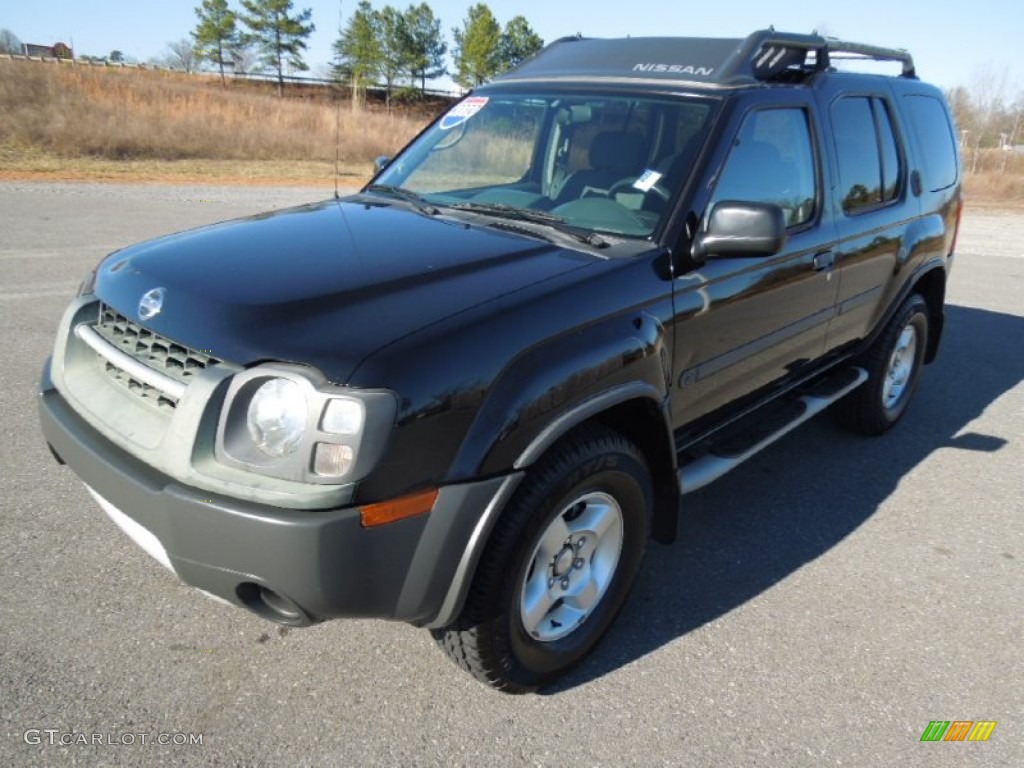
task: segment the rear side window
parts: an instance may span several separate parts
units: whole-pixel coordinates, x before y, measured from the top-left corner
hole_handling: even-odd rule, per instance
[[[898,196],[902,181],[902,168],[897,142],[889,112],[884,101],[874,97],[847,97],[835,101],[831,110],[833,129],[837,150],[842,204],[845,212],[852,213],[892,201]]]
[[[902,176],[899,151],[897,147],[896,136],[888,109],[885,107],[885,103],[879,100],[874,100],[873,104],[881,151],[882,167],[882,200],[887,201],[897,197]]]
[[[910,95],[905,97],[906,110],[922,156],[923,173],[925,186],[932,192],[947,188],[956,182],[958,175],[956,147],[953,129],[946,109],[939,99],[926,95]]]

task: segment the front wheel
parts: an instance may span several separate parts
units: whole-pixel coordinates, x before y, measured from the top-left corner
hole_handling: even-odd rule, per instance
[[[885,329],[865,355],[861,363],[868,373],[868,380],[836,405],[836,415],[840,424],[849,430],[868,435],[880,435],[894,425],[904,413],[916,389],[928,342],[929,316],[927,304],[919,294],[913,294],[906,299]]]
[[[437,642],[458,665],[486,684],[511,693],[529,692],[559,677],[583,659],[605,633],[625,601],[640,566],[648,535],[652,494],[648,468],[640,451],[623,436],[601,427],[584,427],[563,440],[532,469],[495,528],[486,547],[461,616],[453,626],[433,632]]]

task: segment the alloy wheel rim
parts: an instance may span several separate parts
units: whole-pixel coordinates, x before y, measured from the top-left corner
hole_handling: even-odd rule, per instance
[[[574,631],[590,617],[608,590],[615,573],[622,550],[624,521],[621,507],[614,497],[602,492],[590,492],[572,501],[554,518],[540,536],[529,561],[520,593],[519,607],[522,626],[532,638],[544,642],[559,640]]]
[[[916,363],[917,333],[913,325],[908,324],[901,332],[891,356],[883,385],[882,395],[884,407],[888,410],[895,408],[901,401],[910,385]]]

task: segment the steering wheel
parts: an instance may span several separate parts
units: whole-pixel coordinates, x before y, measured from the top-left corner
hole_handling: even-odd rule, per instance
[[[614,199],[616,194],[625,191],[647,195],[652,194],[663,202],[668,203],[671,197],[671,193],[667,188],[660,184],[661,178],[646,190],[640,189],[634,186],[642,176],[637,177],[628,177],[615,182],[609,189],[607,194],[610,199]]]

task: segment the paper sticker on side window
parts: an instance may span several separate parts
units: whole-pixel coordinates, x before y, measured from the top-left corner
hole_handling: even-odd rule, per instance
[[[469,97],[458,104],[441,118],[440,125],[441,130],[448,130],[462,124],[482,109],[488,102],[488,97]]]

